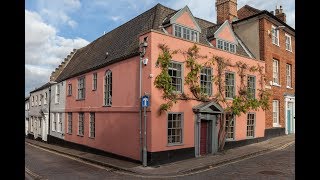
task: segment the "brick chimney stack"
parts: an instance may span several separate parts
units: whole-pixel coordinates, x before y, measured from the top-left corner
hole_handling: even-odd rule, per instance
[[[225,20],[229,20],[229,22],[232,22],[233,20],[238,18],[237,15],[237,0],[216,0],[216,4],[217,18],[217,24],[223,23]]]
[[[284,14],[281,4],[279,10],[277,6],[275,12],[275,16],[281,20],[286,23],[286,17],[285,12]]]

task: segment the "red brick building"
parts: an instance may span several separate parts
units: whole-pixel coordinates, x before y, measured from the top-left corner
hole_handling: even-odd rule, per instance
[[[274,11],[269,12],[265,10],[259,10],[246,5],[238,10],[237,15],[239,19],[232,22],[234,30],[246,45],[256,59],[264,60],[266,64],[266,88],[271,89],[272,95],[270,99],[270,109],[266,111],[266,127],[265,136],[271,136],[283,134],[294,133],[295,131],[295,48],[295,30],[286,23],[286,16],[281,6]],[[232,5],[236,5],[236,3],[232,3]],[[233,10],[230,14],[234,14]],[[229,0],[233,2],[235,0]]]

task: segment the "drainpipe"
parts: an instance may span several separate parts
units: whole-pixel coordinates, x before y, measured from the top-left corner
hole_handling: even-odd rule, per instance
[[[140,149],[139,151],[140,153],[140,158],[141,162],[143,161],[142,150],[142,114],[141,97],[142,81],[142,54],[140,54],[139,65],[139,101],[140,99],[139,104],[139,118],[140,118],[139,123],[139,127],[140,143],[140,147],[139,145]]]

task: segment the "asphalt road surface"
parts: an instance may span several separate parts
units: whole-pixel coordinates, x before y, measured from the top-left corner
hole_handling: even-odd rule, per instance
[[[41,149],[25,144],[25,157],[26,179],[32,179],[67,180],[98,179],[164,179],[164,178],[158,177],[158,178],[133,175],[115,171],[111,169],[84,162],[67,156]],[[250,179],[254,180],[259,179],[278,180],[295,179],[295,144],[291,145],[291,146],[251,158],[238,161],[214,168],[205,170],[182,176],[167,178],[166,179],[196,179],[235,180]]]

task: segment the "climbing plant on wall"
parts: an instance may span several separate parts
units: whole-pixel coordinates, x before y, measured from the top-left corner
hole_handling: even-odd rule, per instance
[[[258,64],[257,66],[251,66],[241,61],[239,61],[232,63],[230,59],[226,59],[222,57],[214,55],[210,57],[199,54],[199,47],[195,44],[186,51],[184,52],[180,50],[171,50],[166,44],[160,44],[161,53],[158,55],[157,65],[161,70],[160,74],[155,78],[154,85],[158,88],[163,91],[163,98],[166,102],[160,105],[159,109],[159,113],[170,110],[175,103],[179,100],[195,100],[203,102],[213,101],[219,104],[223,107],[225,107],[225,111],[230,113],[232,117],[244,114],[251,110],[257,110],[261,108],[264,110],[268,109],[268,101],[270,96],[270,92],[264,89],[263,86],[265,82],[265,77],[263,67]],[[172,55],[176,54],[181,52],[186,58],[185,62],[188,73],[185,78],[185,85],[187,85],[192,95],[190,95],[183,93],[176,93],[175,88],[172,84],[172,79],[168,73],[169,65],[172,59]],[[199,83],[200,73],[203,67],[216,67],[217,71],[216,76],[211,78],[213,82],[217,87],[218,91],[211,97],[202,91]],[[240,87],[238,88],[237,95],[234,96],[232,101],[227,99],[225,93],[225,70],[230,67],[237,68],[237,73],[240,77]],[[260,76],[259,82],[260,88],[257,90],[258,94],[258,98],[252,97],[252,95],[248,92],[247,79],[248,72],[255,73],[253,72],[258,72]],[[220,119],[219,144],[219,149],[222,150],[224,146],[226,135],[234,118],[227,124],[225,124],[225,118],[221,117]],[[199,59],[205,59],[206,61],[202,64],[199,63]]]

